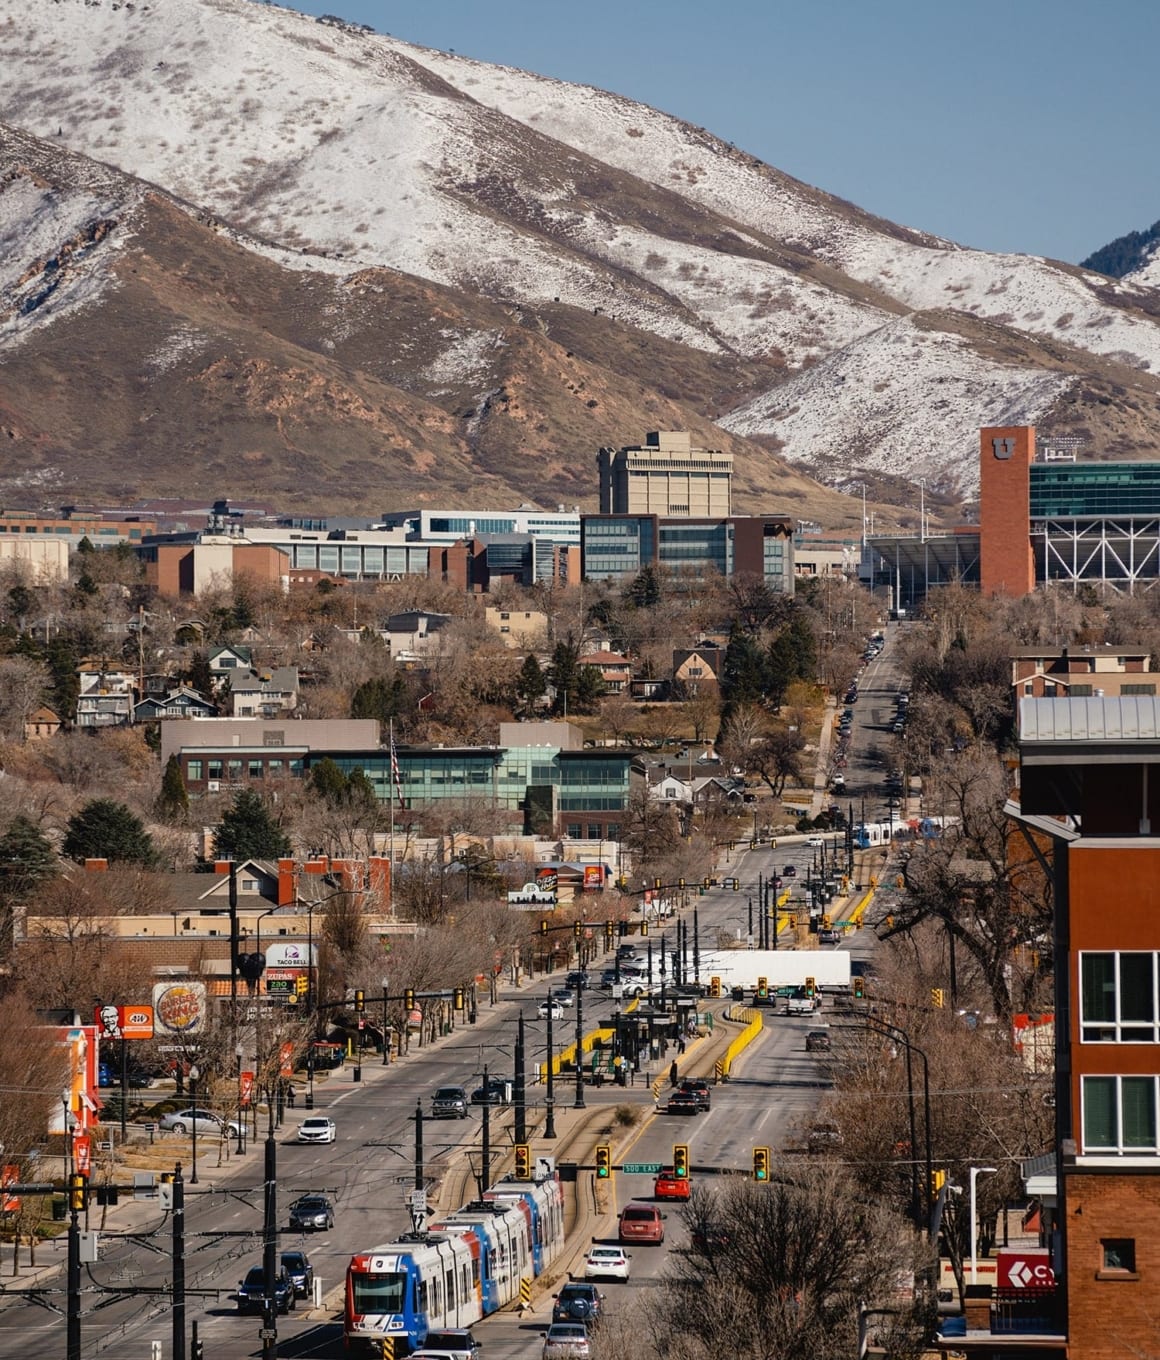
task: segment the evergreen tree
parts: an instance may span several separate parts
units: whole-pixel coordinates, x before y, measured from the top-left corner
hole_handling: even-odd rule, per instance
[[[77,670],[79,659],[74,645],[66,638],[59,635],[50,641],[45,651],[45,659],[51,675],[52,705],[64,723],[71,723],[75,718],[80,686]]]
[[[768,700],[773,707],[780,708],[784,702],[789,686],[798,676],[798,657],[793,638],[789,629],[783,629],[771,643],[768,651],[766,669]]]
[[[163,776],[160,794],[157,801],[157,811],[159,816],[168,821],[183,821],[189,813],[189,797],[179,760],[176,754],[171,754],[167,762]]]
[[[0,840],[0,890],[5,896],[26,894],[58,871],[58,858],[50,842],[37,825],[24,815],[16,815]]]
[[[524,662],[516,682],[516,691],[527,712],[533,711],[538,701],[544,696],[547,686],[545,676],[535,653],[529,653]]]
[[[385,724],[407,711],[409,695],[406,683],[401,675],[396,674],[390,677],[380,676],[373,677],[359,685],[352,696],[351,718],[374,718]]]
[[[62,848],[65,855],[79,862],[89,858],[104,858],[112,862],[134,863],[150,868],[156,864],[157,856],[152,840],[140,819],[125,805],[109,799],[97,799],[89,802],[68,821]]]
[[[761,702],[766,689],[765,659],[755,640],[750,634],[735,627],[731,633],[723,662],[721,684],[724,695],[730,705]]]
[[[600,671],[596,666],[590,665],[579,666],[575,691],[575,707],[577,711],[586,713],[594,711],[599,706],[599,700],[606,694],[606,686]]]
[[[77,595],[83,599],[90,599],[98,593],[98,585],[86,568],[79,575],[75,588]]]
[[[309,782],[312,791],[331,804],[337,805],[347,796],[350,781],[331,757],[326,757],[312,768]]]
[[[191,658],[187,677],[190,687],[196,690],[206,698],[210,698],[214,695],[215,683],[215,678],[210,666],[208,656],[204,651],[195,650]]]
[[[554,712],[566,714],[570,706],[576,708],[576,691],[579,680],[579,646],[570,635],[567,640],[559,641],[554,650],[547,677],[556,692],[553,708]]]
[[[9,610],[21,627],[25,618],[31,611],[34,603],[32,592],[25,586],[18,584],[8,590],[8,600]]]
[[[795,677],[812,683],[817,677],[817,647],[815,635],[804,613],[797,611],[790,620],[789,633],[796,661]]]
[[[216,858],[240,861],[253,858],[274,860],[291,854],[291,845],[289,839],[273,819],[259,795],[251,790],[241,790],[235,796],[231,808],[226,811],[214,834],[214,853]]]
[[[628,585],[624,592],[624,599],[637,608],[648,609],[657,607],[662,601],[662,591],[660,578],[655,567],[647,564]]]

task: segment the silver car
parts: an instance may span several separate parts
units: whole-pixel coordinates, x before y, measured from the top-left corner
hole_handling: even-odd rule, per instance
[[[225,1133],[232,1137],[238,1137],[239,1127],[235,1121],[225,1119],[221,1116],[203,1108],[190,1107],[179,1111],[170,1112],[162,1116],[159,1122],[159,1128],[181,1134],[192,1133],[196,1122],[196,1130],[199,1136],[220,1136]]]
[[[544,1339],[542,1354],[542,1360],[588,1360],[591,1355],[591,1345],[587,1327],[582,1323],[554,1323],[549,1326]]]

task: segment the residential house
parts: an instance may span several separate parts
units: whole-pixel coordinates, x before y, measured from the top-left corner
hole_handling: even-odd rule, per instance
[[[1024,648],[1012,653],[1012,683],[1017,699],[1028,697],[1108,697],[1157,694],[1156,673],[1150,671],[1151,656],[1147,647],[1114,645],[1091,646],[1075,646]]]
[[[684,806],[691,806],[693,801],[693,785],[672,775],[665,775],[649,786],[649,798],[655,801],[670,802]]]
[[[297,705],[299,689],[299,675],[296,667],[282,667],[270,670],[250,671],[232,674],[228,701],[231,715],[235,717],[251,717],[274,718],[293,711]]]
[[[194,689],[181,686],[171,690],[164,696],[149,695],[136,704],[133,711],[134,722],[216,716],[217,707]]]
[[[691,649],[673,649],[673,681],[684,688],[687,693],[697,693],[701,688],[710,687],[715,690],[718,686],[724,663],[725,650],[715,645],[701,644]]]
[[[48,738],[55,735],[61,729],[62,723],[60,717],[51,709],[42,705],[26,718],[23,727],[25,742]]]
[[[453,620],[451,615],[415,610],[410,610],[393,615],[386,620],[380,632],[386,642],[390,656],[402,660],[420,658],[435,650],[437,635]]]
[[[235,671],[247,671],[252,669],[253,659],[252,649],[247,646],[226,646],[218,646],[209,654],[208,661],[209,668],[214,674],[231,676]]]
[[[632,664],[629,659],[615,652],[601,650],[581,655],[578,659],[578,665],[595,667],[600,673],[606,689],[610,693],[619,693],[629,691],[632,679]]]
[[[545,612],[537,610],[516,610],[500,609],[488,606],[485,610],[485,620],[489,628],[499,633],[505,645],[514,649],[527,650],[545,646],[548,632],[548,617]]]
[[[120,669],[86,664],[78,667],[77,674],[80,688],[76,712],[76,727],[91,728],[128,725],[132,723],[135,695],[135,683],[133,673]]]

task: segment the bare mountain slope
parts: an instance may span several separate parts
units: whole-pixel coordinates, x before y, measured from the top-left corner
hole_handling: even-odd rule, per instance
[[[591,502],[591,450],[666,423],[723,427],[737,434],[742,485],[764,509],[779,508],[785,465],[754,451],[757,443],[833,485],[865,472],[926,478],[952,495],[973,493],[977,425],[992,420],[1034,420],[1047,430],[1088,433],[1096,449],[1135,455],[1153,451],[1151,415],[1160,367],[1160,295],[1149,288],[1030,257],[988,255],[883,221],[765,166],[702,130],[618,96],[460,58],[247,0],[0,0],[0,117],[56,145],[111,164],[210,213],[247,251],[299,276],[280,290],[328,294],[326,320],[291,312],[278,332],[285,342],[422,399],[440,411],[469,485],[473,470],[527,493],[528,458],[557,466],[544,495]],[[405,333],[383,334],[373,323],[394,295],[440,299],[428,318],[411,309]],[[26,203],[0,199],[0,231],[15,238],[39,228]],[[36,332],[18,307],[2,334],[5,369]],[[1138,406],[1140,418],[1113,418],[1119,391]],[[108,306],[107,290],[83,305]]]

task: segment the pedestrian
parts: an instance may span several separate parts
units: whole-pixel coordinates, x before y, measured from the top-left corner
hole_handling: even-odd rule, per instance
[[[676,1088],[679,1078],[678,1062],[674,1059],[670,1066],[669,1077],[671,1087]]]
[[[677,1040],[677,1048],[678,1054],[683,1055],[686,1050],[686,1044],[683,1036],[678,1035]]]
[[[296,1094],[294,1084],[290,1084],[287,1089],[287,1101],[289,1108],[293,1109],[295,1106]]]

